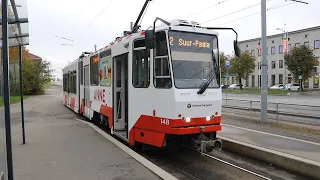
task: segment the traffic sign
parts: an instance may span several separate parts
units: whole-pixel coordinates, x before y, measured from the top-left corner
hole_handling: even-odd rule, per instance
[[[225,62],[225,66],[226,68],[230,68],[230,60],[226,60]]]
[[[302,75],[300,75],[299,74],[298,79],[302,79]]]

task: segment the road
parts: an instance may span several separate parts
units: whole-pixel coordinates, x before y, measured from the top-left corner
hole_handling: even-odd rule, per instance
[[[276,111],[278,107],[279,114],[297,114],[305,116],[309,116],[320,117],[320,96],[294,95],[290,96],[268,96],[268,110]],[[223,94],[223,107],[232,107],[245,108],[249,109],[251,107],[255,109],[261,109],[260,99],[260,95],[237,94],[231,94]],[[276,103],[279,103],[277,108]],[[297,105],[291,105],[295,103]],[[303,106],[307,104],[309,106]],[[252,100],[251,105],[249,104]]]
[[[307,95],[291,94],[290,96],[286,95],[268,95],[268,102],[275,103],[281,103],[306,105],[310,105],[319,106],[320,104],[320,96],[314,95]],[[251,101],[249,100],[256,101],[257,101],[261,99],[261,95],[257,94],[239,94],[227,93],[223,93],[223,99],[235,99],[246,100]]]

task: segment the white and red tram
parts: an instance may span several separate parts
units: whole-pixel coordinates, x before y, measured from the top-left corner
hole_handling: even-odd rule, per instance
[[[187,140],[196,144],[199,150],[210,151],[221,148],[221,142],[216,137],[216,132],[221,130],[222,91],[220,85],[220,77],[218,39],[218,33],[208,28],[202,28],[198,23],[181,20],[174,20],[170,22],[157,18],[154,23],[158,20],[163,21],[162,25],[151,30],[129,33],[117,39],[105,47],[86,56],[83,55],[63,69],[63,86],[64,94],[63,103],[69,108],[93,121],[98,122],[111,129],[112,134],[123,139],[133,146],[137,144],[146,144],[158,147],[164,147]],[[234,44],[236,55],[239,56],[239,51],[236,40]],[[231,28],[213,28],[220,29],[234,30]]]

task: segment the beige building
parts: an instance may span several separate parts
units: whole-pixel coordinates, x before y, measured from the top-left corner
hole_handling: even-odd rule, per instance
[[[268,87],[277,84],[286,83],[284,84],[294,83],[291,73],[288,69],[285,68],[284,59],[282,52],[282,41],[283,33],[272,35],[267,37],[267,47],[268,75]],[[320,26],[288,32],[288,39],[289,37],[288,46],[288,50],[295,46],[304,45],[308,46],[313,52],[316,58],[315,60],[313,74],[307,81],[303,82],[304,88],[317,89],[319,88],[319,76],[320,72],[319,68],[320,46]],[[241,41],[239,41],[240,50],[249,52],[255,59],[255,69],[253,74],[251,74],[247,80],[242,80],[242,84],[246,87],[261,87],[261,56],[258,56],[258,44],[262,38],[258,38]],[[225,83],[229,84],[238,83],[234,77],[228,77]]]

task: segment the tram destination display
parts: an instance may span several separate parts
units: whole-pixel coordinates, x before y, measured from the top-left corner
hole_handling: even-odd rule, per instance
[[[172,51],[180,51],[191,52],[208,53],[212,53],[213,49],[217,48],[217,41],[216,36],[212,35],[204,34],[191,33],[174,31],[170,31],[169,34],[169,44]]]

